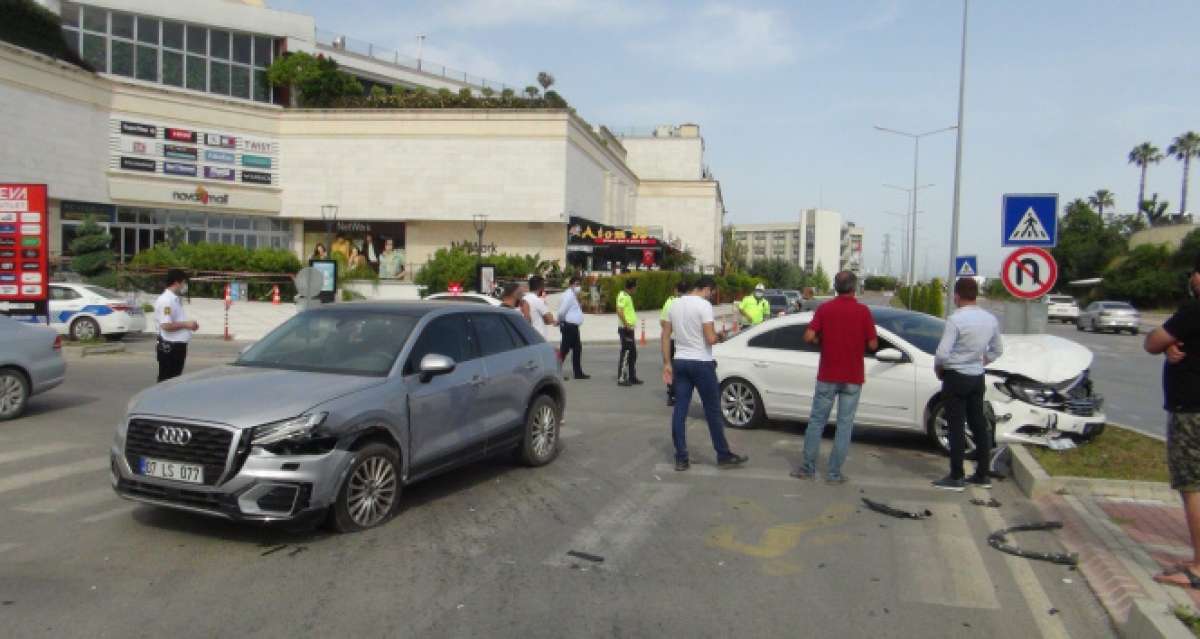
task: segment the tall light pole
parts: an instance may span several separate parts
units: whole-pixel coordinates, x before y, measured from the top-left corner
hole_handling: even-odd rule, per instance
[[[474,227],[477,233],[477,289],[480,294],[490,294],[492,291],[484,291],[483,286],[481,269],[482,263],[482,252],[483,246],[482,242],[487,225],[487,220],[488,216],[485,214],[474,214],[472,217]]]
[[[901,252],[899,259],[899,278],[903,281],[907,281],[907,256],[909,212],[902,213],[892,211],[888,211],[884,214],[902,218],[903,222],[903,235],[900,237],[905,238],[899,244]]]
[[[325,223],[326,227],[325,244],[325,248],[328,256],[332,260],[332,250],[331,245],[332,237],[332,230],[337,218],[339,206],[334,204],[326,204],[321,206],[321,218]]]
[[[918,186],[915,182],[913,188],[909,188],[885,183],[884,187],[909,193],[909,201],[910,207],[909,212],[910,218],[906,225],[906,234],[905,243],[907,247],[906,253],[908,262],[906,267],[909,277],[909,285],[914,285],[916,280],[915,271],[915,260],[914,256],[916,239],[915,234],[916,220],[918,213],[916,205],[917,201],[917,194],[919,190],[932,187],[932,183]]]
[[[960,80],[956,132],[956,156],[952,212],[951,236],[947,287],[953,287],[956,278],[955,265],[958,249],[958,230],[959,226],[963,140],[965,89],[965,75],[967,44],[967,32],[969,0],[963,0],[963,19],[961,39],[960,66]],[[945,304],[945,317],[950,315],[950,304]]]
[[[918,192],[922,187],[918,186],[919,180],[919,145],[921,138],[952,130],[956,127],[951,126],[919,133],[905,132],[876,125],[874,128],[882,132],[890,133],[910,138],[914,141],[913,184],[911,191],[912,201],[912,210],[914,218],[914,224],[910,226],[910,248],[909,252],[910,274],[915,273],[915,233],[911,233],[911,227],[915,225],[915,216],[918,209]]]
[[[426,37],[426,34],[418,34],[417,39],[418,45],[416,58],[417,60],[417,69],[421,71],[422,65],[422,61],[423,43]]]

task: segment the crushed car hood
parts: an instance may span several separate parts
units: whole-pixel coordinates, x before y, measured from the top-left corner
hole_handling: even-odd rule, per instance
[[[138,396],[130,410],[130,414],[151,415],[220,423],[240,428],[245,428],[295,417],[324,402],[386,382],[385,378],[306,372],[238,366],[218,366],[191,374],[151,387]]]
[[[1077,343],[1057,336],[1041,334],[1043,335],[1003,335],[1004,353],[997,361],[990,364],[987,368],[990,372],[1000,372],[1022,376],[1041,383],[1053,384],[1071,380],[1090,368],[1093,358],[1092,351]]]

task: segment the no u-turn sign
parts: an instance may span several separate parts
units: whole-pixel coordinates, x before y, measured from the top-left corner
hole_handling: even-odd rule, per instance
[[[1002,281],[1009,292],[1016,297],[1023,299],[1036,299],[1048,293],[1055,285],[1058,274],[1057,263],[1049,252],[1037,247],[1025,247],[1013,251],[1004,262],[1001,271]]]

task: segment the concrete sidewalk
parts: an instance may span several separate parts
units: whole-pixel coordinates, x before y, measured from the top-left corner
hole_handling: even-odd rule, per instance
[[[287,303],[276,305],[266,302],[243,302],[233,302],[228,312],[229,332],[233,339],[254,341],[260,339],[296,313],[296,305]],[[201,336],[224,336],[226,316],[223,300],[194,298],[185,302],[185,311],[189,319],[199,322],[200,328],[197,334]],[[618,341],[617,329],[618,323],[615,314],[587,314],[581,328],[581,339],[585,344],[614,343]],[[638,311],[639,325],[637,329],[639,340],[644,332],[648,344],[661,336],[658,310]],[[732,329],[736,318],[736,312],[731,304],[715,307],[717,329],[721,330],[723,326]],[[562,340],[558,327],[550,327],[546,340],[556,345]],[[158,328],[148,313],[146,332],[155,334]]]

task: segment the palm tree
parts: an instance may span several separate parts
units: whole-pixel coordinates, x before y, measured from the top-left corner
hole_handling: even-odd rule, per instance
[[[524,92],[530,100],[537,98],[539,94],[539,91],[537,87],[530,85],[525,88]]]
[[[1142,202],[1141,212],[1145,214],[1149,226],[1152,227],[1165,223],[1167,217],[1166,213],[1170,203],[1164,201],[1160,202],[1156,192],[1151,199]]]
[[[555,79],[553,75],[546,71],[538,72],[537,81],[541,86],[544,92],[546,90],[555,83]]]
[[[1098,189],[1095,193],[1088,197],[1088,203],[1096,209],[1103,221],[1104,208],[1111,208],[1115,206],[1114,194],[1110,191],[1106,189]]]
[[[1141,170],[1137,204],[1135,210],[1140,212],[1144,198],[1144,192],[1147,172],[1149,164],[1160,162],[1164,157],[1159,148],[1155,146],[1150,142],[1144,142],[1129,152],[1129,162],[1139,166]]]
[[[1181,215],[1187,213],[1187,206],[1188,182],[1190,166],[1190,160],[1194,157],[1200,157],[1200,135],[1193,131],[1189,131],[1176,137],[1167,150],[1167,154],[1183,162],[1183,169],[1181,203],[1179,211]]]

